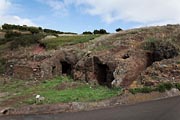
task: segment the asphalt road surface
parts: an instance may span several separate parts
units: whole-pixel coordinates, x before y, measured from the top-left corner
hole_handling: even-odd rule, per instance
[[[12,116],[8,116],[0,117],[0,120],[180,120],[180,97],[174,97],[172,98],[165,99],[163,100],[159,100],[148,102],[133,105],[121,106],[97,110],[85,112],[69,113],[54,114],[44,115],[30,115]]]

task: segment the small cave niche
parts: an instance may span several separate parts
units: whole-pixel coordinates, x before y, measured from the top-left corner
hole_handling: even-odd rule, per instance
[[[56,73],[56,66],[52,66],[52,75],[55,75]]]
[[[146,67],[148,67],[152,65],[154,61],[154,59],[152,53],[148,52],[147,54],[146,52],[147,58],[147,63]]]
[[[96,72],[97,70],[96,75],[97,80],[100,85],[105,85],[109,87],[111,87],[111,82],[113,81],[114,77],[113,76],[113,72],[110,71],[109,67],[105,64],[98,63],[96,66]]]
[[[125,54],[121,57],[124,59],[128,59],[130,57],[129,54]]]
[[[61,61],[60,64],[61,62],[62,70],[62,74],[66,75],[70,75],[71,77],[72,73],[72,65],[65,61]]]

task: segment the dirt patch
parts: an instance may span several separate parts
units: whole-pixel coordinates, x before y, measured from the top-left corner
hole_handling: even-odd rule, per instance
[[[10,94],[7,92],[3,92],[5,93],[0,93],[0,98],[4,97]]]
[[[26,99],[30,98],[34,95],[30,94],[28,95],[20,96],[16,96],[9,99],[1,102],[1,107],[5,107],[9,106],[10,107],[18,104],[18,102],[19,104],[21,100],[22,101]]]

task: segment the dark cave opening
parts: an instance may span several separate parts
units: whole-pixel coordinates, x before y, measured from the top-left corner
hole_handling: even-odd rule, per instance
[[[52,75],[55,75],[56,73],[56,66],[52,66]]]
[[[113,76],[113,72],[110,71],[109,67],[105,64],[97,64],[96,70],[97,72],[96,76],[97,78],[98,83],[101,85],[105,85],[109,87],[111,86],[111,82],[113,81],[114,77]]]
[[[62,74],[68,75],[72,75],[72,65],[65,61],[61,61],[62,70]]]

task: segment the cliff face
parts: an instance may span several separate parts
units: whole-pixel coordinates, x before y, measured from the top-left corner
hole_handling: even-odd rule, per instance
[[[19,54],[18,56],[11,56],[7,63],[6,70],[6,74],[13,77],[21,79],[39,79],[41,80],[50,78],[61,75],[68,75],[72,76],[74,80],[82,80],[87,82],[91,82],[103,85],[112,86],[119,86],[128,87],[135,83],[134,82],[135,80],[137,84],[150,84],[150,82],[155,85],[156,81],[153,77],[170,79],[169,76],[173,78],[171,79],[179,80],[178,72],[179,68],[178,61],[178,55],[180,43],[179,44],[180,34],[180,25],[171,25],[169,26],[155,27],[145,28],[123,31],[113,34],[105,35],[95,39],[87,43],[81,43],[74,45],[69,45],[59,49],[60,50],[38,52],[34,53],[32,52],[23,56],[23,54]],[[158,66],[159,63],[168,66],[168,70],[166,71],[167,68],[162,68],[162,65]],[[168,71],[169,75],[163,78],[162,76]],[[173,67],[175,62],[176,69]],[[167,61],[176,61],[174,62],[166,62]],[[154,76],[153,74],[159,74]]]

